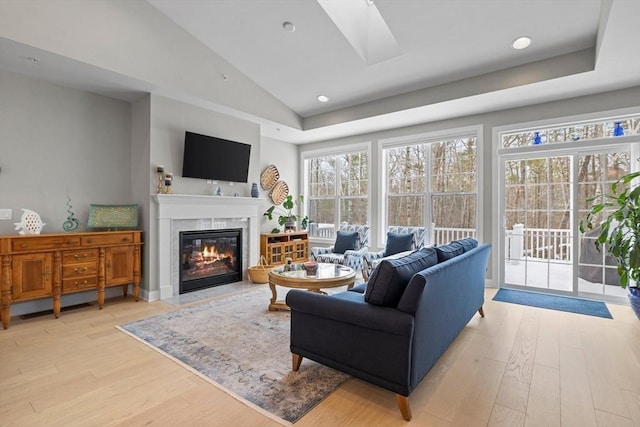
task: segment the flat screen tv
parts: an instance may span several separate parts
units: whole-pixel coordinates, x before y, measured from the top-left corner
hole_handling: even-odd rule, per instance
[[[182,176],[185,177],[245,183],[248,181],[248,173],[251,149],[251,145],[219,138],[186,131],[185,137]]]

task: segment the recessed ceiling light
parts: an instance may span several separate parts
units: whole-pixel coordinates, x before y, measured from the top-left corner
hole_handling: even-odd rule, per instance
[[[512,47],[515,49],[519,50],[523,49],[527,47],[531,44],[532,39],[527,36],[523,36],[516,39],[512,42]]]
[[[283,29],[287,32],[294,32],[296,28],[294,24],[288,21],[285,21],[282,25]]]
[[[327,96],[323,95],[319,95],[317,98],[318,101],[324,103],[328,102],[329,98]]]

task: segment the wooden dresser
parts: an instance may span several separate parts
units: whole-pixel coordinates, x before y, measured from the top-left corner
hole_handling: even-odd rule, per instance
[[[55,318],[59,317],[61,295],[75,292],[96,290],[99,309],[103,308],[105,287],[121,285],[126,298],[128,285],[133,284],[133,295],[137,302],[139,298],[141,230],[127,230],[127,231],[70,233],[31,235],[10,235],[0,236],[0,268],[1,314],[4,330],[8,327],[10,320],[10,307],[12,302],[16,302],[50,297],[53,301],[53,310]]]
[[[285,264],[287,258],[291,258],[293,262],[303,262],[308,260],[308,234],[305,230],[300,232],[274,233],[261,233],[260,238],[260,254],[265,257],[268,264],[273,265]]]

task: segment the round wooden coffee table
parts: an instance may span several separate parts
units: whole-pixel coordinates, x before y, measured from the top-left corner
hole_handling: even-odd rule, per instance
[[[269,311],[282,310],[289,310],[289,307],[282,301],[277,301],[277,293],[276,286],[300,289],[306,289],[313,292],[322,293],[322,289],[333,288],[347,285],[348,290],[355,284],[355,272],[352,268],[342,265],[326,263],[318,263],[317,276],[308,276],[306,272],[301,265],[294,265],[292,271],[285,271],[284,266],[273,269],[269,273],[269,285],[272,295],[269,306]]]

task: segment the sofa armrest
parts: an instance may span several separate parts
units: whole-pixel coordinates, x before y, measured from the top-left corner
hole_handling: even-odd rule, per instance
[[[362,294],[355,292],[344,292],[328,296],[300,290],[290,290],[286,300],[291,309],[290,351],[295,355],[310,359],[408,397],[411,389],[410,384],[411,351],[413,343],[414,317],[394,308],[377,306],[366,303]]]
[[[291,310],[322,318],[330,319],[337,322],[358,326],[367,329],[382,331],[388,333],[409,337],[413,334],[414,320],[412,315],[403,312],[394,308],[377,306],[364,302],[362,294],[355,292],[346,292],[338,295],[328,296],[306,291],[292,289],[287,293],[286,302]]]
[[[312,247],[311,250],[313,257],[324,254],[333,253],[334,249],[334,245],[329,247]]]
[[[356,257],[360,258],[365,256],[368,251],[368,247],[365,246],[357,250],[346,250],[344,253],[345,257]]]
[[[368,252],[366,256],[367,260],[371,263],[372,261],[380,259],[384,257],[385,255],[384,249],[380,251],[376,252]]]
[[[344,254],[344,263],[348,266],[352,268],[357,271],[364,269],[364,263],[365,257],[368,250],[366,246],[356,250],[346,250]]]

